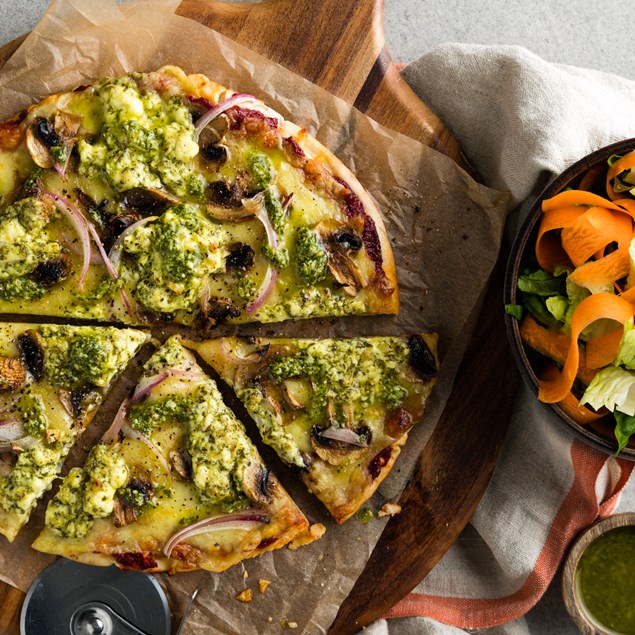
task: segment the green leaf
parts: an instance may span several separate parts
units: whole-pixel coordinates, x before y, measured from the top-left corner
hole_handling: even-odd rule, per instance
[[[559,295],[563,288],[563,283],[562,276],[566,275],[566,271],[562,271],[559,275],[552,274],[541,269],[539,269],[531,273],[519,276],[518,283],[518,289],[524,292],[544,296],[548,296]]]
[[[630,416],[635,415],[635,373],[629,371],[619,367],[609,366],[599,371],[590,383],[582,397],[580,404],[589,404],[597,411],[603,406],[612,411],[617,409]]]
[[[553,296],[546,298],[545,303],[547,308],[550,312],[558,321],[562,321],[564,317],[569,306],[568,300],[563,296],[557,295],[559,296]]]
[[[558,329],[562,326],[560,322],[558,322],[547,308],[543,297],[533,294],[520,292],[519,297],[524,307],[537,321],[546,326]]]
[[[617,410],[614,413],[616,424],[614,433],[618,443],[618,447],[616,454],[623,450],[628,443],[630,438],[635,432],[635,416],[629,416]]]
[[[635,370],[635,330],[633,326],[633,318],[632,318],[624,324],[624,333],[618,349],[617,356],[614,362],[615,365],[623,366],[628,369]]]
[[[505,313],[514,317],[518,320],[522,320],[523,309],[522,305],[514,304],[505,304]]]

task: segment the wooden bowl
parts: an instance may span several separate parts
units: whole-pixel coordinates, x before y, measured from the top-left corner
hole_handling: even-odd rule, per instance
[[[581,557],[588,546],[599,537],[607,532],[620,527],[635,527],[635,513],[624,513],[611,516],[594,524],[577,538],[570,550],[563,568],[562,587],[563,599],[567,610],[571,618],[583,635],[616,635],[615,631],[607,629],[591,617],[582,600],[576,578],[576,573]]]
[[[504,294],[504,304],[517,304],[517,279],[524,264],[529,262],[533,256],[543,200],[553,197],[566,188],[575,188],[586,174],[595,169],[597,173],[595,180],[596,188],[591,189],[597,193],[606,196],[606,191],[602,189],[605,180],[608,158],[614,154],[624,154],[635,149],[635,139],[628,139],[602,148],[586,156],[572,165],[549,183],[533,203],[516,237],[507,266]],[[553,415],[553,419],[567,426],[588,443],[608,453],[615,454],[618,445],[613,432],[615,423],[612,414],[591,424],[583,425],[573,419],[557,404],[543,404]],[[505,315],[507,333],[513,353],[523,378],[537,396],[538,390],[538,375],[546,358],[526,346],[521,339],[518,320],[510,315]],[[627,447],[620,452],[619,456],[635,461],[635,439],[631,439]]]

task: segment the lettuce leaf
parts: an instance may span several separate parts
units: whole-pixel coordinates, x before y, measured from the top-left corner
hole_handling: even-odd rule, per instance
[[[622,413],[631,416],[635,415],[635,373],[616,366],[609,366],[599,371],[587,388],[580,402],[582,404],[588,404],[597,411],[603,406],[612,411],[618,410]]]
[[[617,356],[614,362],[614,365],[622,366],[628,369],[635,370],[635,331],[633,317],[629,321],[624,324],[624,333],[618,349]]]
[[[617,410],[614,413],[616,421],[616,425],[614,433],[618,443],[618,447],[616,454],[623,450],[628,443],[630,438],[635,432],[635,416],[629,416]]]

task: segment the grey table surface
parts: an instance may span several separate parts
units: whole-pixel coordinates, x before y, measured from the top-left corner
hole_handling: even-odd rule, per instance
[[[461,42],[481,44],[511,44],[523,46],[551,62],[587,67],[635,79],[635,38],[629,36],[626,21],[633,19],[623,0],[604,0],[600,3],[587,0],[570,0],[564,3],[556,3],[551,0],[534,0],[530,3],[520,0],[385,0],[385,35],[394,60],[408,63],[436,45],[448,42]],[[545,595],[526,617],[530,633],[538,635],[574,635],[577,631],[565,612],[560,593],[560,574],[558,574]],[[36,24],[48,5],[48,0],[0,0],[0,46],[28,31]],[[617,511],[635,511],[635,482],[630,482],[623,496]]]

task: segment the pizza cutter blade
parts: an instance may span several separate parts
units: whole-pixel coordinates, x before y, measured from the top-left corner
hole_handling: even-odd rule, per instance
[[[27,592],[21,614],[20,629],[22,635],[169,635],[171,630],[169,608],[165,594],[155,579],[147,574],[135,571],[123,571],[116,567],[97,567],[78,563],[70,560],[60,559],[41,573]]]

